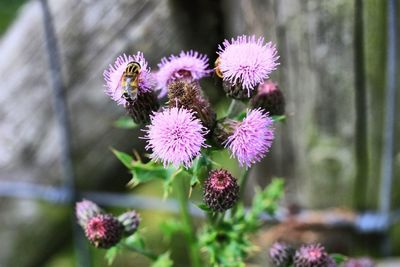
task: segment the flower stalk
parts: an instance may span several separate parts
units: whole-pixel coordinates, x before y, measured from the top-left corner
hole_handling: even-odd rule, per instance
[[[188,245],[189,253],[191,262],[191,266],[196,267],[201,267],[200,251],[197,243],[196,232],[195,228],[193,224],[189,210],[188,192],[187,187],[188,189],[188,184],[186,180],[182,175],[183,169],[180,169],[174,174],[176,190],[180,208],[181,215],[184,226],[184,231]]]

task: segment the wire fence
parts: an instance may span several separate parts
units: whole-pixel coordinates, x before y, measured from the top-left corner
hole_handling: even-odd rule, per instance
[[[99,204],[110,207],[133,208],[159,210],[178,214],[178,203],[173,200],[163,200],[153,197],[104,192],[78,191],[75,186],[75,178],[71,155],[71,134],[67,107],[56,35],[53,22],[47,0],[39,0],[43,11],[43,23],[45,31],[45,40],[49,63],[50,79],[53,91],[53,111],[56,115],[57,125],[60,137],[62,174],[64,185],[59,187],[48,186],[22,182],[0,181],[0,197],[6,197],[26,199],[34,201],[42,201],[62,205],[68,205],[73,209],[75,201],[82,198],[90,199]],[[350,220],[331,213],[322,218],[322,223],[331,226],[350,226],[362,233],[378,232],[385,233],[391,225],[400,222],[400,210],[390,211],[391,190],[393,179],[393,153],[396,97],[396,75],[397,71],[396,58],[397,37],[396,6],[396,0],[388,0],[388,32],[386,92],[387,107],[385,121],[385,131],[384,148],[382,156],[382,172],[380,202],[379,211],[356,214],[355,218]],[[74,242],[77,259],[77,266],[87,267],[92,265],[86,241],[78,228],[74,218],[70,218],[74,226]],[[283,222],[294,215],[289,215],[283,207],[278,212],[277,216],[273,218],[265,214],[261,219],[267,222]],[[200,217],[204,216],[203,212],[196,206],[192,204],[189,209],[193,216]],[[304,210],[295,216],[300,223],[312,210]],[[389,247],[386,239],[384,246],[384,253],[388,253]]]

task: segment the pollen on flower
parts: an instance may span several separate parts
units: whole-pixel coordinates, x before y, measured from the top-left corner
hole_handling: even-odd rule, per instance
[[[168,58],[164,57],[158,65],[159,69],[156,74],[156,78],[159,91],[160,89],[159,97],[162,97],[166,95],[168,90],[168,85],[173,81],[181,79],[184,79],[189,81],[198,80],[204,77],[209,74],[213,70],[208,69],[208,57],[195,51],[191,50],[187,52],[182,51],[178,56],[172,55]]]
[[[236,38],[237,39],[226,40],[219,46],[219,50],[217,53],[219,56],[219,62],[218,66],[224,80],[233,86],[237,85],[241,86],[243,90],[247,90],[249,96],[256,86],[267,78],[268,78],[271,72],[276,69],[279,64],[277,61],[279,58],[275,45],[271,42],[265,43],[264,38],[259,36],[258,40],[255,36],[249,36],[243,35]]]
[[[151,123],[145,131],[148,134],[143,138],[147,139],[147,144],[146,149],[152,150],[151,158],[162,161],[165,167],[166,165],[171,164],[177,167],[182,164],[186,167],[190,167],[193,159],[200,154],[201,148],[207,146],[205,143],[205,136],[208,132],[199,119],[195,117],[194,113],[184,108],[172,107],[174,108],[167,108],[159,112],[154,113],[151,117]]]
[[[138,94],[151,91],[155,84],[155,81],[151,73],[147,63],[142,52],[137,52],[137,55],[129,55],[123,54],[117,57],[114,64],[110,64],[108,68],[104,70],[103,75],[105,82],[105,93],[110,96],[112,100],[116,101],[118,105],[125,105],[126,101],[123,97],[123,89],[121,85],[121,79],[124,73],[128,63],[133,61],[139,63],[140,67],[141,67],[138,78]]]
[[[272,126],[273,122],[269,116],[260,109],[247,111],[247,116],[242,122],[238,123],[232,135],[230,135],[227,139],[224,147],[228,147],[232,154],[239,162],[241,166],[249,167],[256,162],[260,161],[265,155],[268,152],[274,138],[274,130]]]

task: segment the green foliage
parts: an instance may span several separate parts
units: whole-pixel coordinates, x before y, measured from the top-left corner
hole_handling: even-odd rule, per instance
[[[274,122],[282,122],[286,121],[286,115],[276,115],[271,117]]]
[[[132,118],[127,116],[125,116],[118,118],[114,123],[114,127],[124,129],[133,129],[138,127],[138,125],[133,122]]]
[[[348,257],[340,254],[330,254],[330,255],[334,261],[335,261],[337,265],[341,265],[339,264],[343,263],[348,260]]]
[[[0,35],[4,33],[13,20],[17,14],[18,9],[27,1],[25,0],[3,0],[1,1],[0,2]]]
[[[106,252],[105,256],[106,262],[107,260],[108,265],[112,265],[115,259],[118,254],[120,249],[119,248],[118,246],[116,246],[109,248]]]
[[[149,182],[155,180],[162,180],[164,183],[164,197],[167,197],[171,191],[171,187],[172,181],[174,177],[175,169],[171,168],[165,168],[160,164],[153,161],[150,161],[144,164],[140,159],[136,160],[128,154],[117,150],[112,148],[112,151],[116,157],[120,160],[123,165],[128,168],[128,169],[132,175],[132,179],[130,180],[128,184],[131,188],[143,183]]]
[[[275,178],[262,192],[259,188],[256,189],[256,193],[253,199],[251,208],[244,218],[245,221],[248,228],[252,230],[257,230],[260,224],[259,219],[260,215],[265,212],[270,215],[274,214],[278,206],[278,201],[282,198],[284,191],[284,183],[283,179],[279,179]]]
[[[171,267],[173,266],[173,262],[170,258],[170,252],[168,251],[159,256],[155,262],[153,263],[152,267]]]
[[[161,223],[160,228],[164,235],[168,240],[171,240],[172,236],[177,233],[179,232],[183,232],[185,229],[185,227],[183,223],[182,222],[175,219],[170,219]]]
[[[244,204],[238,204],[236,208],[232,210],[231,216],[225,216],[225,214],[209,214],[211,218],[217,217],[217,219],[212,219],[213,223],[205,226],[200,235],[200,243],[202,247],[209,254],[211,266],[230,266],[235,267],[244,266],[244,260],[250,252],[254,250],[255,248],[250,241],[250,234],[255,232],[261,227],[260,216],[265,212],[271,215],[275,213],[279,201],[283,195],[284,189],[284,183],[282,179],[275,179],[263,190],[257,190],[256,194],[253,199],[252,205],[249,211],[245,212]]]

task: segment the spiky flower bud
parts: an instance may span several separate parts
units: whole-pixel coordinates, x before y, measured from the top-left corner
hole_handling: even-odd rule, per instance
[[[242,84],[236,83],[237,84],[233,84],[229,81],[224,80],[223,83],[223,88],[228,97],[232,97],[230,98],[241,100],[248,99],[254,96],[256,92],[256,90],[244,90]]]
[[[281,242],[274,242],[270,248],[269,252],[269,256],[272,264],[276,267],[289,267],[292,262],[294,254],[294,249],[285,243]]]
[[[350,259],[343,264],[343,267],[374,267],[376,266],[374,262],[371,259],[367,258],[360,258],[358,259]]]
[[[206,205],[212,210],[216,212],[221,212],[225,211],[233,206],[237,202],[239,195],[239,187],[236,180],[228,171],[223,169],[214,170],[209,173],[209,176],[206,180],[204,185],[203,198]]]
[[[180,108],[183,107],[187,109],[191,110],[195,112],[195,116],[202,122],[203,126],[211,131],[214,127],[216,119],[216,115],[207,99],[203,96],[201,91],[200,84],[196,81],[191,82],[186,80],[177,80],[170,83],[168,87],[168,91],[169,107],[176,107]]]
[[[129,211],[122,214],[118,217],[118,221],[123,225],[124,229],[124,235],[128,236],[131,235],[136,232],[140,223],[140,219],[139,215],[136,211],[132,210],[133,211]]]
[[[296,252],[294,258],[294,267],[327,267],[329,263],[329,257],[324,247],[320,244],[312,244],[308,245],[302,245]]]
[[[328,256],[327,263],[326,267],[337,267],[337,265],[335,261],[332,257]]]
[[[252,98],[250,103],[253,108],[261,108],[268,112],[270,116],[281,115],[285,114],[285,99],[283,94],[279,88],[277,84],[269,80],[268,80],[258,86],[258,90],[256,95]]]
[[[103,212],[99,206],[93,202],[85,199],[83,201],[77,202],[75,207],[76,215],[79,225],[83,228],[85,228],[88,222],[91,218],[103,213]]]
[[[225,117],[217,121],[214,130],[212,134],[212,139],[215,144],[216,145],[221,148],[223,148],[228,139],[228,137],[232,135],[234,132],[236,128],[240,123],[241,122],[228,118]]]
[[[101,214],[91,218],[88,222],[85,228],[85,234],[88,239],[95,247],[100,248],[109,248],[115,245],[119,242],[122,237],[123,231],[123,226],[114,216],[107,214]]]
[[[132,118],[135,123],[140,124],[144,124],[150,122],[150,116],[153,112],[158,110],[160,106],[156,94],[152,91],[146,91],[148,92],[143,92],[137,95],[137,99],[133,100],[128,97],[126,98],[125,107],[128,113]]]

